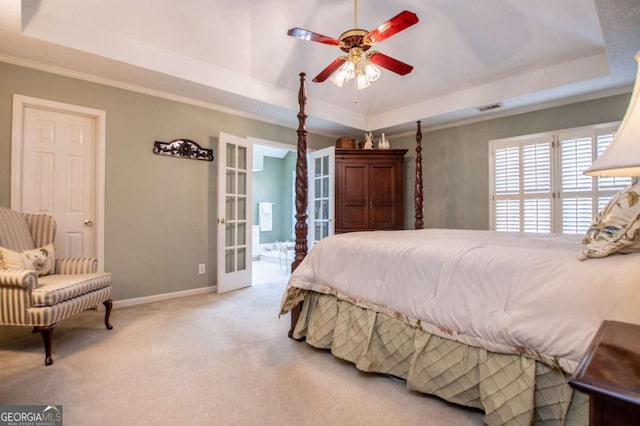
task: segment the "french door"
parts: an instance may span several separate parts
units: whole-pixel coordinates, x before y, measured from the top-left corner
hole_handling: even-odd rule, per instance
[[[218,164],[217,241],[217,292],[222,293],[250,286],[252,279],[251,258],[252,236],[251,232],[252,208],[251,196],[252,180],[252,145],[244,138],[220,132],[218,142]]]
[[[334,234],[335,222],[335,147],[330,147],[312,152],[308,155],[309,163],[309,195],[308,218],[309,227],[308,238],[308,245],[310,249],[323,238]]]

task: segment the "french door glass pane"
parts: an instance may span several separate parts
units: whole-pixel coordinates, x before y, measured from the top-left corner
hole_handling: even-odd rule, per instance
[[[237,245],[240,246],[246,245],[246,224],[244,223],[238,223],[237,226]]]
[[[225,228],[225,247],[229,247],[227,248],[234,247],[236,244],[236,224],[234,223],[226,223]]]
[[[247,170],[247,149],[244,147],[238,146],[238,152],[237,156],[238,160],[237,168],[240,170]]]
[[[245,197],[238,197],[237,200],[237,220],[240,221],[246,221],[247,202]]]
[[[228,273],[235,272],[235,249],[226,249],[225,252],[225,273]]]
[[[247,176],[246,172],[238,172],[238,189],[237,193],[242,195],[246,195],[247,193]]]
[[[226,150],[226,166],[228,167],[235,168],[236,166],[236,145],[230,144],[228,144]]]
[[[227,169],[226,174],[226,193],[229,194],[235,194],[236,190],[236,171]]]
[[[238,248],[237,251],[237,269],[238,271],[242,271],[246,269],[246,248]]]
[[[235,197],[231,196],[226,196],[226,220],[234,220],[236,216],[235,203]]]

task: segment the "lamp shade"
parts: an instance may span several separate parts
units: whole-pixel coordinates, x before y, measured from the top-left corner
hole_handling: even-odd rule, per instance
[[[615,136],[610,144],[600,157],[598,157],[588,169],[584,171],[584,174],[592,176],[640,176],[640,66],[639,66],[634,89],[631,98],[628,108]],[[636,61],[640,65],[640,51],[635,56]]]

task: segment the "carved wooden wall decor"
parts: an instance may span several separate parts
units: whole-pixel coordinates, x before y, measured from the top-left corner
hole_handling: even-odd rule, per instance
[[[153,148],[153,153],[155,154],[199,160],[210,161],[214,160],[213,150],[211,149],[203,148],[196,142],[186,139],[177,139],[170,142],[165,142],[155,141]]]

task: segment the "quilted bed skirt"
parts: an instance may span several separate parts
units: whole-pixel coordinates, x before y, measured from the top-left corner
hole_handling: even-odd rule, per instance
[[[337,357],[352,362],[361,371],[386,374],[404,379],[409,389],[423,393],[435,395],[449,402],[479,409],[485,413],[484,422],[488,425],[516,424],[520,425],[541,424],[574,425],[588,425],[589,401],[587,396],[568,386],[566,373],[543,363],[520,355],[496,353],[433,335],[400,320],[372,310],[359,307],[330,295],[304,290],[303,308],[292,336],[297,339],[306,338],[307,343],[317,348],[328,349]]]

